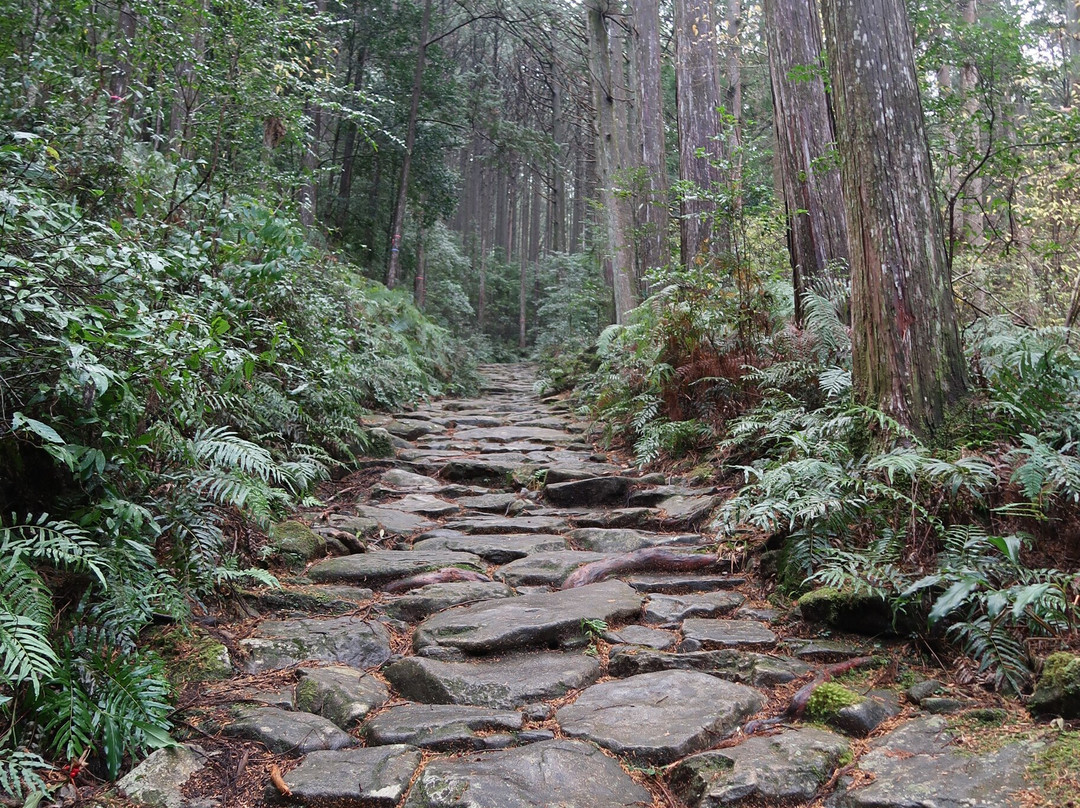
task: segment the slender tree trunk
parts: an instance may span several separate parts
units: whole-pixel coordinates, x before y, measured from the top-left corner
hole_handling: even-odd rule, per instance
[[[720,129],[717,111],[720,101],[717,43],[712,0],[675,0],[676,66],[680,179],[696,190],[685,190],[681,202],[681,256],[683,264],[688,265],[702,255],[716,251],[717,241],[726,249],[728,240],[726,223],[718,221],[715,203],[710,198],[722,180],[716,165],[724,157],[718,137]]]
[[[424,218],[419,216],[417,222],[416,269],[414,279],[414,305],[422,311],[426,306],[426,252]]]
[[[317,210],[317,173],[320,162],[319,154],[322,137],[322,108],[316,98],[308,98],[304,105],[304,117],[312,121],[302,157],[302,166],[303,178],[299,193],[300,222],[303,226],[310,229],[315,226]],[[316,11],[321,14],[325,11],[326,0],[315,0]],[[321,67],[321,61],[310,65],[313,70]]]
[[[342,151],[342,164],[338,188],[338,226],[343,228],[347,219],[351,197],[357,146],[358,127],[355,121],[348,121]],[[366,49],[362,48],[356,59],[352,84],[354,92],[359,92],[363,85],[366,56]]]
[[[983,134],[978,116],[979,100],[977,92],[977,69],[972,56],[968,55],[963,64],[960,73],[965,125],[969,128],[973,158],[973,162],[977,162],[980,158],[983,142]],[[977,174],[969,180],[964,193],[966,199],[964,221],[966,238],[969,244],[976,246],[983,244],[983,217],[981,203],[983,183],[982,177]],[[962,17],[966,26],[974,27],[977,22],[977,9],[976,0],[963,0],[962,9]]]
[[[742,123],[742,82],[740,34],[742,9],[741,0],[726,0],[726,19],[727,89],[725,95],[725,106],[727,113],[731,118],[727,142],[728,156],[731,162],[729,182],[732,196],[732,210],[733,224],[741,218],[742,200],[742,151],[741,147]]]
[[[519,305],[518,314],[519,348],[523,350],[526,346],[527,307],[527,277],[528,255],[531,251],[531,244],[528,235],[527,222],[534,221],[537,217],[537,198],[535,194],[529,194],[528,181],[529,176],[527,172],[523,175],[522,193],[521,224],[521,235],[519,251],[519,282],[518,299]],[[532,209],[531,218],[527,213],[527,207]],[[531,179],[535,183],[535,176]]]
[[[422,15],[417,57],[406,134],[405,147],[402,159],[397,198],[394,209],[390,256],[386,279],[386,286],[392,289],[398,284],[400,271],[400,245],[404,224],[407,202],[408,184],[413,148],[415,144],[416,130],[420,99],[423,87],[423,76],[431,14],[432,0],[425,0]]]
[[[835,95],[838,143],[849,226],[849,249],[852,273],[853,336],[853,373],[858,397],[876,406],[922,435],[930,434],[943,425],[947,407],[965,393],[965,371],[954,306],[950,273],[944,251],[940,213],[933,195],[933,179],[913,55],[911,30],[902,0],[822,0],[832,89]]]
[[[567,220],[567,200],[565,174],[562,163],[566,153],[565,133],[566,127],[564,119],[563,98],[562,88],[557,82],[556,77],[551,77],[552,133],[555,146],[550,168],[552,179],[551,218],[552,226],[551,230],[550,249],[554,252],[567,252],[566,228]]]
[[[659,0],[645,0],[631,3],[636,41],[634,52],[636,59],[637,96],[640,109],[641,137],[641,162],[647,172],[647,185],[643,216],[642,258],[641,263],[644,269],[665,266],[671,261],[668,246],[669,211],[667,201],[668,188],[663,114],[661,96],[661,61],[659,27]]]
[[[584,148],[578,147],[576,155],[576,168],[574,174],[572,215],[568,252],[573,254],[581,251],[583,247],[583,240],[584,224],[586,216],[586,200],[589,195],[587,188],[589,184],[589,172],[588,157]]]
[[[1065,39],[1064,56],[1066,60],[1066,84],[1063,102],[1065,107],[1075,107],[1080,105],[1080,0],[1063,0],[1065,8]]]
[[[797,320],[802,322],[802,297],[815,281],[826,277],[830,261],[847,261],[847,224],[840,173],[835,161],[835,127],[822,73],[823,65],[820,21],[815,0],[766,0],[764,9],[777,145],[778,172],[788,224],[788,244],[793,273]]]
[[[137,31],[137,17],[129,0],[121,0],[118,14],[116,59],[110,81],[110,109],[108,117],[109,130],[117,136],[114,153],[118,160],[121,156],[126,142],[128,123],[133,105],[130,98],[130,87],[132,74],[131,49]]]
[[[596,112],[598,179],[603,208],[607,255],[611,262],[611,274],[616,323],[624,322],[625,316],[636,304],[633,276],[634,259],[631,234],[623,228],[628,219],[619,209],[628,207],[628,201],[618,190],[620,160],[625,148],[626,128],[620,128],[620,120],[625,125],[626,118],[618,114],[616,93],[619,87],[614,64],[616,57],[621,70],[621,54],[614,54],[606,16],[615,9],[605,0],[591,0],[587,8],[589,24],[589,64]]]

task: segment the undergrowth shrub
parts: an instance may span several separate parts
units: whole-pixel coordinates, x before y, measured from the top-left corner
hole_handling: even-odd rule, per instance
[[[85,186],[74,194],[58,166],[59,153],[35,135],[0,138],[0,518],[0,758],[0,790],[41,790],[44,759],[84,762],[111,779],[132,756],[168,743],[169,695],[159,660],[139,650],[138,635],[153,619],[183,620],[192,601],[206,600],[243,578],[275,585],[272,575],[244,563],[255,551],[233,524],[266,526],[306,499],[335,464],[351,462],[365,447],[362,414],[470,384],[460,347],[400,294],[364,279],[356,269],[311,246],[296,220],[254,198],[236,195],[226,202],[154,155],[125,154],[126,182],[111,189],[109,201]],[[189,200],[181,211],[171,202],[178,190]]]

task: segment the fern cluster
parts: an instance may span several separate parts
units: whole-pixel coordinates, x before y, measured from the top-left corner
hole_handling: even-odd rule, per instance
[[[128,154],[124,167],[140,206],[140,218],[129,218],[123,193],[92,209],[58,182],[57,152],[29,135],[14,143],[0,138],[0,267],[0,513],[0,550],[0,758],[0,788],[11,793],[39,786],[43,760],[86,760],[110,778],[134,755],[168,742],[168,689],[158,661],[138,651],[138,633],[157,615],[183,620],[191,603],[243,578],[274,583],[267,571],[246,567],[224,540],[226,525],[239,519],[264,528],[308,496],[334,464],[351,462],[366,446],[360,418],[374,407],[388,407],[468,383],[456,344],[399,293],[389,291],[310,245],[297,221],[242,195],[225,202],[151,152]],[[169,193],[187,194],[186,221],[170,221]]]

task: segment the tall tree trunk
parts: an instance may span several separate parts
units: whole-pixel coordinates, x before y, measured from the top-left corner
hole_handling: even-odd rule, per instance
[[[965,371],[954,306],[950,273],[944,251],[940,213],[933,195],[933,178],[914,62],[911,30],[902,0],[823,0],[823,13],[849,227],[849,249],[852,272],[853,338],[853,375],[859,399],[876,405],[923,436],[943,425],[947,407],[965,393]]]
[[[620,161],[625,149],[626,129],[620,127],[620,120],[624,125],[627,118],[616,111],[616,93],[621,82],[616,78],[616,63],[621,71],[621,53],[613,54],[612,39],[609,35],[607,15],[618,9],[605,0],[590,0],[587,10],[589,23],[589,63],[596,114],[598,179],[603,208],[607,254],[611,262],[611,275],[616,323],[624,323],[626,314],[637,305],[633,278],[634,259],[631,234],[625,226],[628,218],[620,208],[630,207],[625,194],[620,194],[618,189]]]
[[[299,193],[300,222],[306,228],[313,228],[316,222],[317,186],[318,179],[317,174],[320,162],[319,155],[322,136],[322,108],[317,99],[308,97],[304,105],[304,117],[312,121],[301,161],[303,178]],[[326,0],[315,0],[316,11],[320,14],[325,11]],[[320,60],[310,65],[314,71],[322,66]]]
[[[676,68],[680,179],[697,190],[683,192],[680,211],[681,257],[683,264],[688,265],[702,254],[716,251],[718,241],[725,250],[728,240],[726,223],[718,221],[715,203],[711,199],[722,179],[715,165],[725,157],[718,137],[720,130],[717,109],[720,104],[717,39],[712,14],[713,0],[675,0]]]
[[[423,77],[431,13],[432,0],[425,0],[423,8],[409,114],[406,131],[405,147],[401,167],[397,197],[394,209],[390,256],[386,278],[386,286],[392,289],[398,284],[400,271],[400,245],[404,223],[407,202],[408,184],[412,153],[415,143],[416,127],[423,84]]]
[[[816,279],[825,278],[830,261],[847,261],[847,225],[840,174],[833,158],[836,137],[832,113],[822,74],[823,66],[820,21],[815,0],[765,0],[765,24],[776,130],[778,170],[787,219],[789,253],[792,266],[797,320],[802,321],[802,297]]]
[[[739,220],[742,207],[742,152],[741,148],[742,120],[742,102],[743,88],[742,84],[740,32],[742,7],[741,0],[726,0],[726,61],[727,87],[725,95],[725,108],[731,119],[727,142],[728,156],[731,162],[729,181],[732,197],[732,214],[734,222]]]
[[[583,246],[584,223],[586,218],[586,199],[590,196],[588,191],[590,168],[588,162],[588,156],[584,148],[579,146],[576,153],[573,192],[573,201],[570,234],[568,246],[568,252],[573,254],[581,251]]]
[[[973,57],[968,53],[960,72],[965,125],[969,128],[972,152],[972,162],[976,163],[980,159],[983,145],[983,134],[978,116],[979,100],[976,90],[978,74]],[[976,246],[983,244],[983,216],[981,203],[983,183],[982,177],[978,173],[969,180],[964,194],[968,201],[965,207],[964,221],[966,238],[969,244]],[[965,25],[974,28],[977,22],[977,9],[976,0],[963,0],[962,9],[962,17]]]
[[[426,304],[426,258],[425,233],[424,220],[421,215],[417,220],[416,269],[414,279],[414,305],[422,311]]]
[[[567,222],[567,201],[565,173],[562,163],[567,151],[565,140],[566,125],[564,120],[563,97],[562,89],[556,78],[551,77],[552,131],[554,146],[550,170],[552,178],[551,219],[552,225],[551,229],[550,248],[553,252],[567,252],[566,228]]]
[[[354,169],[357,150],[358,125],[355,121],[351,120],[346,123],[346,130],[342,152],[342,163],[338,189],[338,228],[344,227],[349,211],[354,173]],[[358,93],[363,85],[366,56],[366,49],[362,49],[355,59],[353,81],[352,85],[354,92]]]
[[[109,130],[117,136],[114,153],[117,160],[121,157],[126,141],[128,123],[133,105],[130,98],[130,86],[132,74],[131,49],[137,31],[137,17],[129,0],[120,0],[116,32],[117,38],[117,45],[114,65],[109,87],[110,97],[110,108],[108,118]]]
[[[529,191],[529,176],[527,168],[522,179],[521,208],[521,234],[519,250],[519,267],[518,314],[519,348],[523,350],[526,346],[527,307],[527,276],[528,258],[531,251],[531,245],[527,223],[537,219],[537,197]],[[532,211],[531,217],[528,212],[531,207]],[[535,183],[535,176],[531,179]]]
[[[1080,105],[1080,0],[1063,0],[1065,7],[1065,39],[1064,56],[1066,60],[1066,85],[1063,102],[1065,107],[1075,107]]]
[[[647,173],[647,184],[644,208],[641,264],[644,269],[666,266],[670,260],[667,237],[669,224],[668,191],[663,114],[661,96],[661,68],[659,26],[659,0],[645,0],[631,3],[636,42],[634,52],[636,60],[637,96],[640,112],[641,138],[641,162]]]

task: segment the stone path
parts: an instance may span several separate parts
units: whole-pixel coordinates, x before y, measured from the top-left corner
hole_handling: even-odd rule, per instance
[[[570,588],[562,587],[575,570],[645,548],[664,548],[679,558],[707,552],[710,539],[695,532],[718,500],[714,490],[629,470],[593,448],[581,424],[561,404],[537,401],[527,367],[488,367],[482,398],[442,401],[383,423],[397,447],[373,486],[314,515],[311,535],[298,525],[279,531],[299,573],[284,593],[268,594],[262,605],[270,612],[240,644],[234,668],[263,676],[234,690],[238,699],[218,729],[228,737],[257,741],[293,761],[282,766],[293,803],[347,807],[502,808],[653,806],[798,805],[955,808],[1012,805],[1038,744],[1017,742],[978,756],[956,749],[945,721],[920,710],[914,702],[934,689],[858,694],[856,702],[824,707],[813,727],[797,722],[746,737],[739,730],[751,718],[778,714],[793,692],[827,662],[864,652],[843,643],[781,642],[777,611],[747,602],[754,589],[721,566],[680,573],[635,569]],[[128,794],[152,801],[135,771],[126,784]],[[273,671],[285,671],[273,687],[257,684]]]

